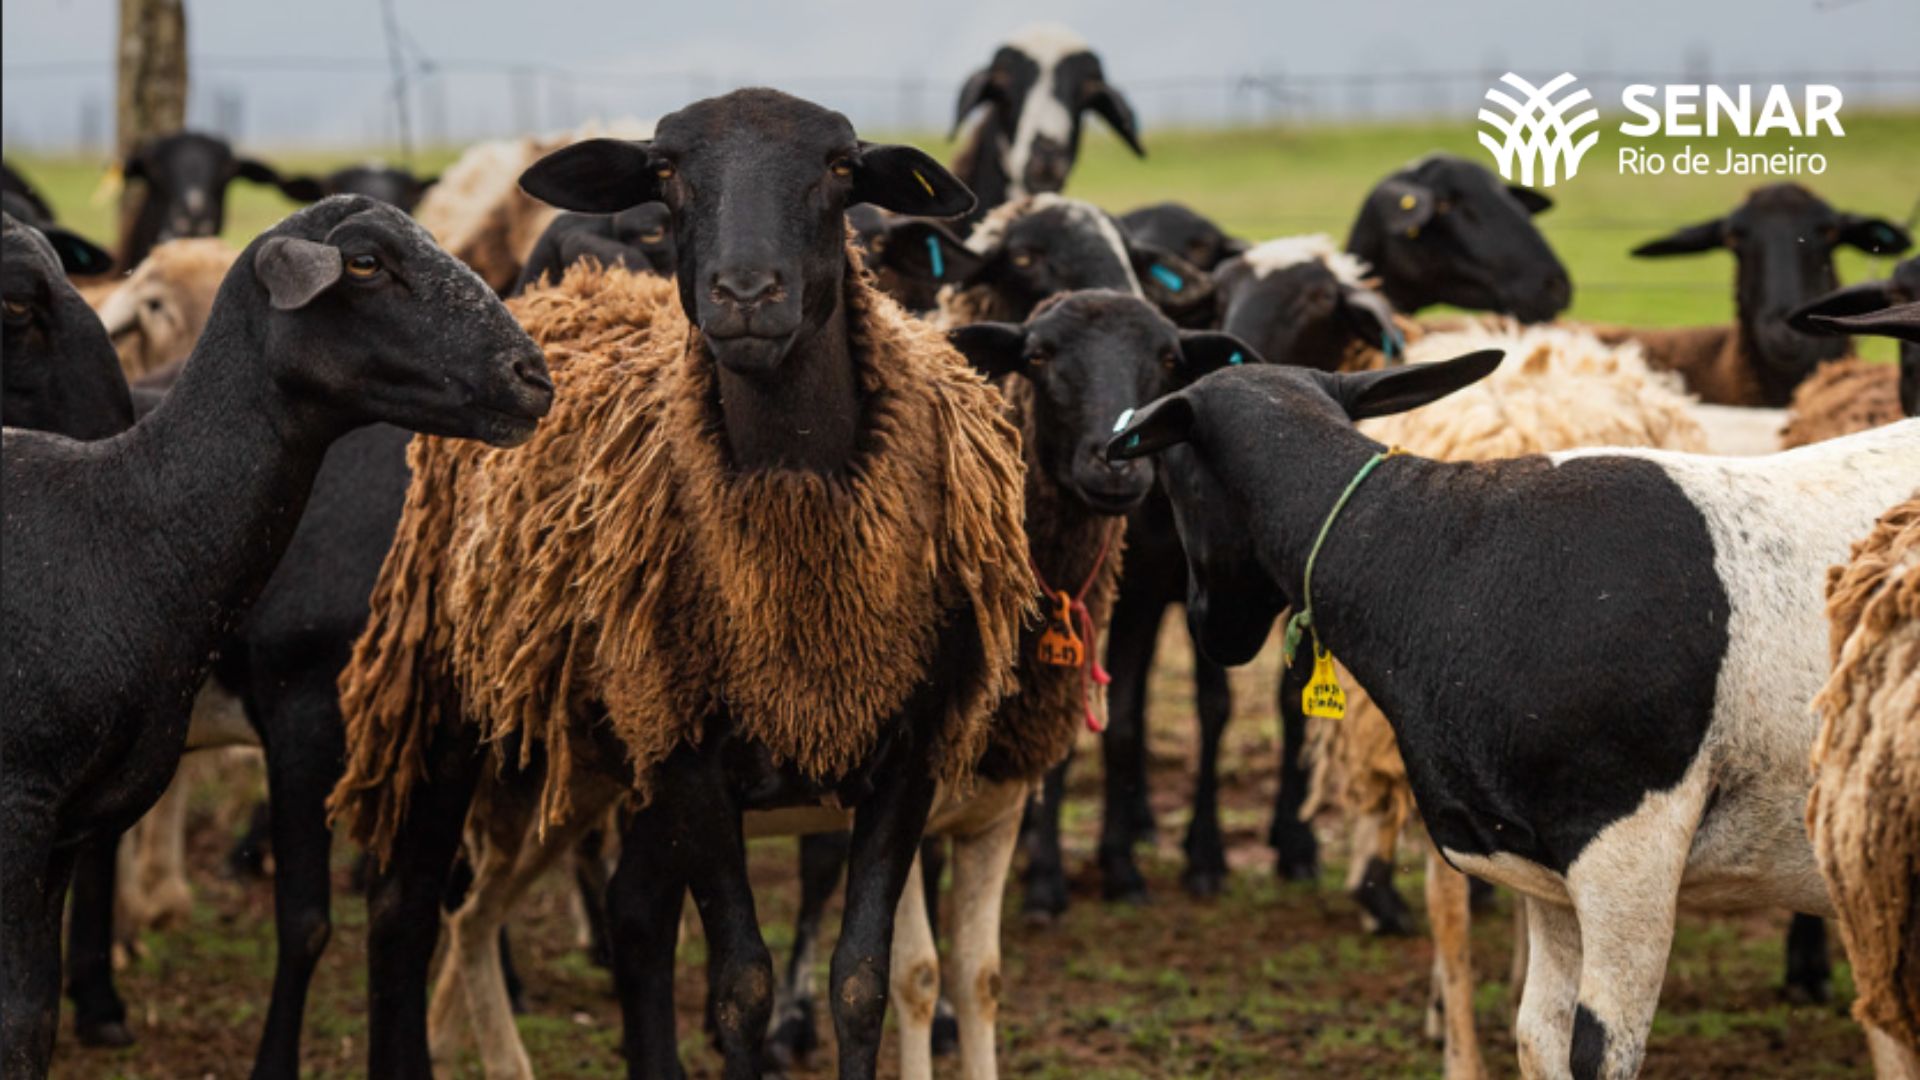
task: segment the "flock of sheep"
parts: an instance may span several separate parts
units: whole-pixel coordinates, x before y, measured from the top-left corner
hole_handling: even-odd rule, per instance
[[[1160,614],[1183,603],[1195,639],[1202,754],[1184,886],[1210,896],[1226,875],[1215,775],[1227,681],[1285,623],[1282,780],[1272,836],[1282,876],[1312,878],[1319,854],[1306,818],[1332,807],[1352,822],[1351,890],[1369,930],[1406,932],[1391,854],[1411,823],[1430,839],[1426,901],[1436,946],[1432,1024],[1452,1079],[1480,1075],[1466,937],[1470,874],[1522,894],[1516,1032],[1525,1076],[1632,1077],[1641,1066],[1678,908],[1776,907],[1839,919],[1877,1071],[1920,1078],[1920,423],[1920,331],[1920,259],[1886,281],[1836,288],[1833,248],[1901,253],[1906,231],[1788,184],[1761,188],[1726,216],[1643,245],[1646,257],[1730,248],[1739,266],[1734,324],[1680,331],[1558,323],[1574,284],[1530,219],[1551,204],[1463,159],[1429,155],[1379,181],[1343,247],[1322,235],[1243,242],[1175,202],[1117,217],[1063,195],[1088,112],[1140,149],[1135,117],[1085,44],[1061,27],[1021,32],[962,88],[957,122],[974,121],[951,169],[912,147],[861,142],[843,116],[771,90],[743,90],[690,105],[653,125],[477,145],[438,179],[371,167],[291,179],[194,133],[152,140],[126,168],[149,192],[115,258],[58,225],[26,180],[6,171],[4,384],[6,723],[0,790],[4,1076],[45,1076],[54,1048],[63,970],[82,1043],[131,1042],[111,970],[115,909],[154,920],[191,902],[181,867],[182,752],[254,742],[266,755],[279,953],[255,1075],[296,1076],[306,990],[330,930],[329,840],[337,822],[370,850],[368,1073],[419,1078],[471,1039],[490,1077],[533,1075],[511,1017],[503,931],[528,887],[564,864],[620,999],[631,1075],[678,1076],[672,964],[689,892],[709,941],[708,1028],[734,1078],[793,1062],[817,1046],[814,974],[821,908],[843,880],[848,893],[827,996],[843,1077],[872,1076],[891,1000],[906,1077],[930,1077],[935,1024],[951,1019],[966,1076],[993,1077],[1002,900],[1023,826],[1030,835],[1024,906],[1044,916],[1067,905],[1058,829],[1065,762],[1081,729],[1102,731],[1107,785],[1098,863],[1110,899],[1144,895],[1132,849],[1147,834],[1143,712]],[[801,835],[801,926],[778,978],[753,910],[744,840]],[[215,238],[232,178],[314,202],[235,253]],[[1790,979],[1824,993],[1822,924],[1796,923]],[[1847,332],[1902,338],[1899,367],[1851,359]],[[932,928],[946,862],[953,948],[943,981]],[[1413,318],[1438,302],[1487,315]]]

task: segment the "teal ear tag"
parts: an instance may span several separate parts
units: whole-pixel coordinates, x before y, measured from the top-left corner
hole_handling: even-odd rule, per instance
[[[1149,271],[1154,278],[1174,292],[1182,291],[1184,287],[1184,282],[1181,276],[1161,264],[1154,264]]]
[[[944,262],[943,253],[937,237],[930,235],[925,238],[929,254],[933,276],[937,281],[944,278]]]
[[[1236,350],[1230,357],[1228,361],[1229,365],[1238,366],[1243,363],[1243,357],[1242,353]]]

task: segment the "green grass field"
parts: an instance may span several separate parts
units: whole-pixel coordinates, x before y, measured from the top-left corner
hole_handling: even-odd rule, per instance
[[[1256,239],[1321,230],[1342,239],[1365,192],[1385,172],[1427,151],[1445,150],[1489,161],[1467,122],[1343,126],[1310,126],[1148,131],[1149,158],[1140,160],[1097,124],[1090,130],[1069,192],[1117,211],[1164,199],[1183,200],[1239,235]],[[1627,254],[1634,245],[1669,229],[1724,213],[1763,178],[1618,176],[1612,154],[1624,141],[1609,124],[1578,176],[1550,191],[1558,205],[1539,220],[1577,286],[1572,318],[1649,325],[1682,325],[1731,319],[1732,260],[1719,254],[1637,261]],[[1799,178],[1838,207],[1904,222],[1920,209],[1915,150],[1920,144],[1920,112],[1859,113],[1846,116],[1847,136],[1801,143],[1827,154],[1828,167],[1822,176]],[[63,221],[99,241],[113,239],[111,203],[95,199],[103,170],[100,161],[25,157],[17,165],[48,193]],[[241,183],[231,190],[228,238],[240,244],[293,208],[278,192]],[[374,155],[351,152],[324,153],[263,153],[284,172],[330,169]],[[1893,262],[1845,249],[1838,264],[1843,282],[1885,275]],[[458,154],[451,148],[418,154],[422,171],[440,169]],[[904,136],[944,158],[953,148],[936,134]],[[1783,137],[1743,142],[1743,150],[1783,151],[1796,141]],[[1888,343],[1862,341],[1862,349],[1876,358],[1893,355]],[[1687,140],[1644,140],[1648,148],[1670,153]]]

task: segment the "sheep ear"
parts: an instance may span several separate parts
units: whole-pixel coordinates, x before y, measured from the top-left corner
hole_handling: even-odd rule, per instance
[[[1497,369],[1505,354],[1500,350],[1482,350],[1441,362],[1409,365],[1353,374],[1313,373],[1330,391],[1352,421],[1402,412],[1427,404],[1482,379]]]
[[[987,103],[996,93],[993,67],[985,67],[972,74],[963,86],[957,101],[953,124],[948,137],[950,141],[958,135],[960,127],[974,110]]]
[[[1106,446],[1104,456],[1110,463],[1154,454],[1190,439],[1195,423],[1195,412],[1191,401],[1183,391],[1160,398],[1129,415],[1124,414],[1115,434]]]
[[[1851,316],[1877,311],[1896,302],[1886,282],[1876,281],[1848,286],[1823,295],[1800,306],[1788,314],[1786,321],[1795,329],[1805,333],[1837,333],[1826,320],[1838,317]]]
[[[275,169],[263,162],[248,158],[234,159],[232,170],[232,176],[254,183],[269,186],[280,186],[281,178]]]
[[[1725,219],[1715,219],[1710,221],[1681,228],[1661,238],[1644,243],[1632,250],[1631,254],[1636,257],[1658,257],[1681,254],[1692,254],[1721,248],[1725,243]]]
[[[1813,322],[1829,333],[1845,334],[1860,333],[1894,338],[1908,343],[1920,343],[1920,302],[1910,302],[1867,313],[1845,316],[1813,316]],[[1905,391],[1904,377],[1909,367],[1907,361],[1902,360],[1903,395]]]
[[[908,218],[888,225],[880,250],[872,254],[872,264],[887,266],[904,275],[943,284],[965,284],[975,280],[987,263],[948,228],[938,222]]]
[[[924,217],[945,218],[966,214],[974,208],[976,201],[973,192],[942,165],[923,152],[910,146],[891,144],[871,144],[862,142],[858,150],[851,201],[866,203],[898,213]]]
[[[1102,80],[1089,85],[1082,99],[1083,107],[1101,116],[1127,144],[1136,156],[1143,158],[1147,155],[1139,140],[1134,111],[1118,90]]]
[[[327,244],[286,236],[271,238],[262,243],[253,260],[256,278],[266,287],[273,308],[284,311],[301,309],[342,277],[344,261],[339,249]]]
[[[1838,241],[1874,255],[1892,255],[1904,252],[1912,246],[1912,240],[1906,229],[1885,219],[1849,213],[1842,213]]]
[[[1404,336],[1394,322],[1392,306],[1380,294],[1369,288],[1342,283],[1340,308],[1342,316],[1362,342],[1388,352],[1391,357],[1404,357],[1406,345]]]
[[[1179,336],[1182,382],[1189,383],[1224,367],[1265,362],[1254,349],[1234,335],[1213,331],[1180,331]]]
[[[1519,185],[1508,185],[1506,190],[1517,199],[1530,215],[1537,215],[1551,209],[1554,204],[1551,198],[1533,189]]]
[[[325,184],[319,179],[309,176],[282,178],[277,185],[282,194],[292,200],[302,202],[316,202],[326,197],[327,191]]]
[[[1417,182],[1399,178],[1389,178],[1376,186],[1368,201],[1368,209],[1375,217],[1378,224],[1388,235],[1399,234],[1414,238],[1431,220],[1435,211],[1435,199],[1430,188]]]
[[[1146,298],[1166,314],[1183,313],[1211,300],[1213,289],[1211,277],[1193,264],[1156,246],[1132,240],[1128,234],[1121,230],[1126,239],[1127,251],[1132,268]]]
[[[649,142],[596,138],[574,143],[550,153],[529,167],[520,177],[519,186],[526,194],[561,209],[594,214],[611,214],[661,198],[657,174],[648,157]]]
[[[1025,333],[1023,328],[1015,324],[995,322],[981,322],[960,327],[948,332],[948,341],[966,357],[975,370],[987,378],[996,379],[1025,369]]]
[[[55,252],[64,270],[69,276],[78,275],[82,276],[103,274],[111,270],[113,262],[112,255],[78,234],[57,226],[46,226],[42,230]]]

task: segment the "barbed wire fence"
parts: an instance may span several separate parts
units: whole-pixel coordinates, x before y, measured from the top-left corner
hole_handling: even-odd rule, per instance
[[[430,55],[398,25],[389,25],[386,58],[301,55],[195,55],[190,123],[230,138],[268,147],[343,146],[444,147],[480,139],[572,127],[590,119],[654,116],[736,85],[772,84],[846,112],[862,130],[944,131],[951,125],[955,93],[967,73],[772,77],[759,73],[703,69],[640,71]],[[1495,63],[1482,68],[1426,71],[1313,72],[1284,70],[1118,80],[1146,126],[1215,128],[1471,117],[1485,91],[1506,68]],[[111,144],[112,63],[101,61],[29,61],[2,68],[6,145],[40,152],[93,153]],[[1830,84],[1843,88],[1849,108],[1920,106],[1920,70],[1721,70],[1701,51],[1675,71],[1579,71],[1581,82],[1601,101],[1618,101],[1621,89],[1633,83]],[[328,79],[327,101],[314,102],[313,77]]]

